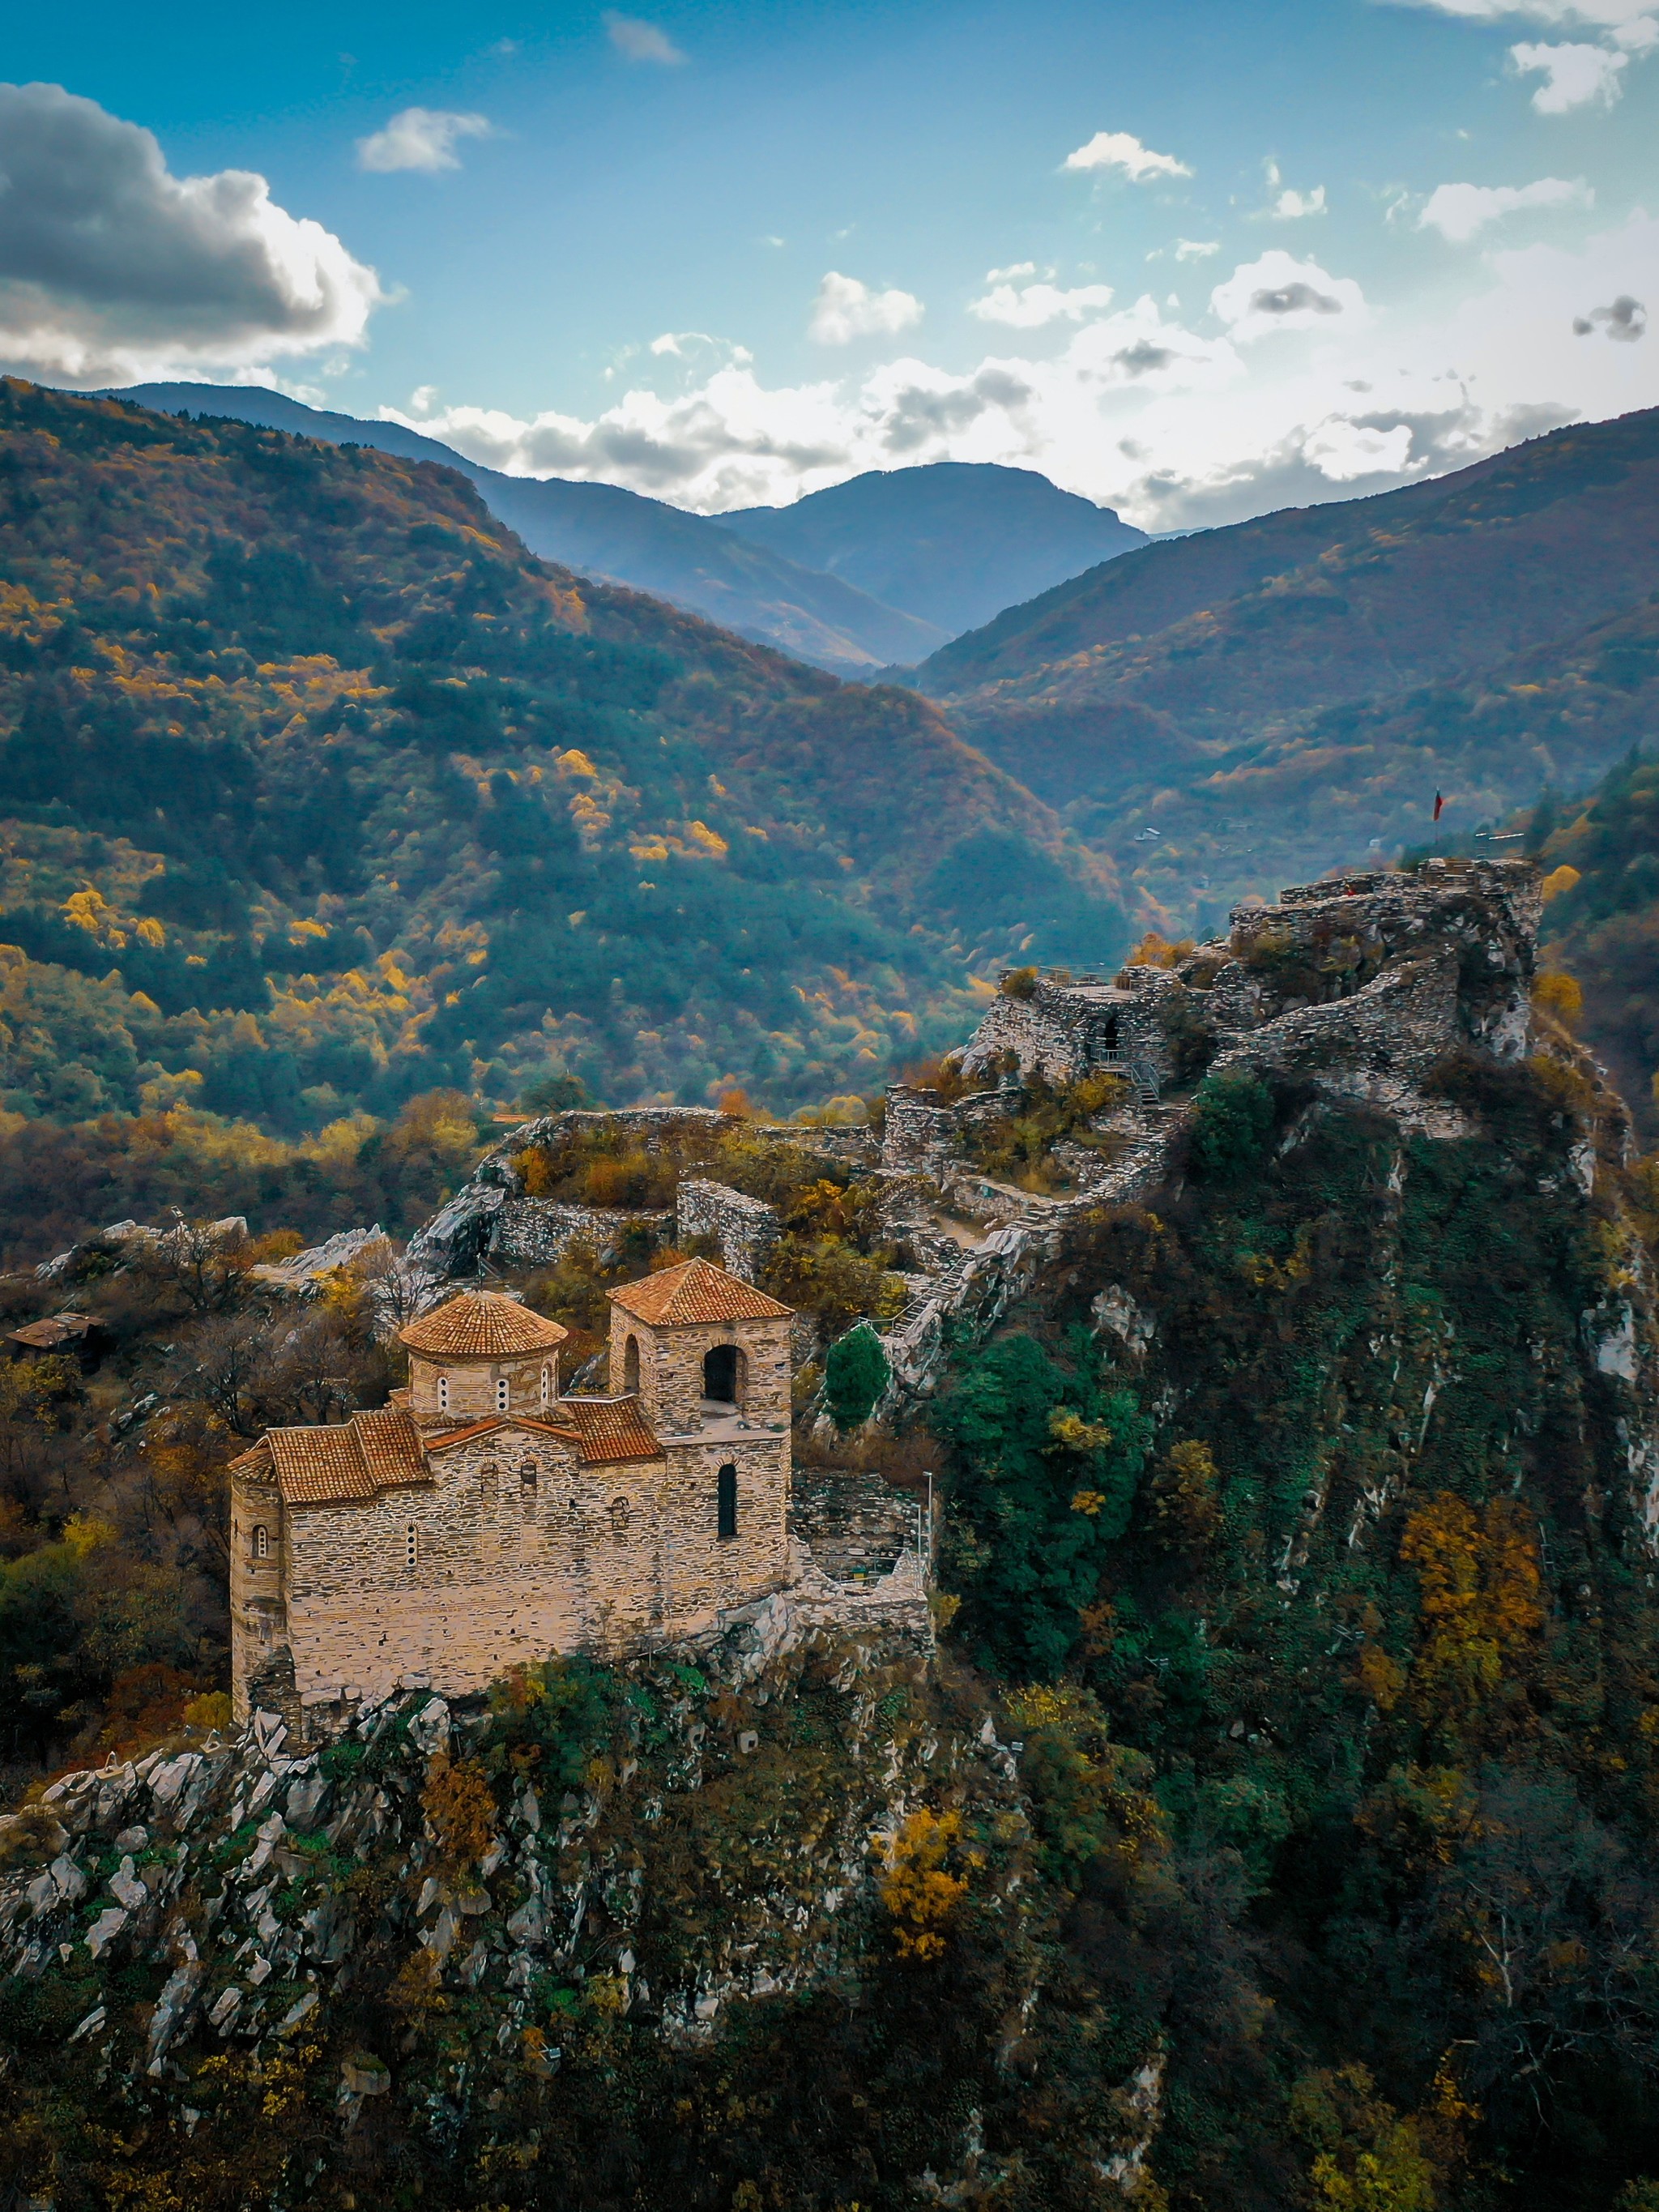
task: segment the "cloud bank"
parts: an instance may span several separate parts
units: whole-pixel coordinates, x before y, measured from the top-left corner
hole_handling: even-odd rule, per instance
[[[0,356],[15,370],[87,386],[204,372],[234,374],[279,357],[361,343],[372,310],[385,297],[374,270],[355,259],[336,235],[276,204],[263,175],[237,169],[185,179],[172,175],[153,134],[54,84],[0,84]]]
[[[1459,465],[1580,416],[1605,416],[1659,402],[1659,354],[1642,339],[1659,285],[1659,223],[1641,214],[1571,249],[1541,243],[1491,253],[1462,303],[1384,313],[1341,270],[1275,249],[1236,267],[1212,289],[1208,312],[1189,317],[1149,295],[1039,319],[1044,288],[1069,301],[1094,287],[1062,288],[1030,263],[994,272],[985,299],[1006,290],[1020,321],[981,317],[1006,336],[1000,349],[960,371],[908,354],[853,373],[778,387],[764,384],[749,357],[730,349],[714,368],[663,354],[655,367],[672,388],[635,387],[591,419],[551,410],[526,418],[465,404],[382,410],[506,471],[615,481],[703,512],[781,502],[865,470],[951,459],[1031,466],[1152,529],[1205,526],[1283,506],[1374,491]]]
[[[1490,224],[1512,214],[1530,210],[1569,207],[1587,208],[1594,204],[1594,193],[1584,179],[1543,178],[1522,187],[1486,187],[1467,183],[1449,183],[1437,187],[1419,213],[1419,228],[1436,228],[1452,244],[1466,243]]]

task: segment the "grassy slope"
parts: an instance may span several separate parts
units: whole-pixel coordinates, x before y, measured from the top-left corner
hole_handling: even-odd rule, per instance
[[[703,1095],[723,1082],[748,1082],[780,1100],[860,1086],[964,1018],[969,958],[1111,937],[1109,873],[1064,840],[1049,811],[969,749],[914,694],[847,687],[637,594],[584,583],[528,556],[459,477],[429,465],[226,422],[193,424],[9,382],[0,389],[0,933],[28,956],[5,970],[0,1093],[7,1107],[66,1117],[184,1099],[294,1129],[448,1081],[501,1097],[549,1064],[577,1068],[606,1096]],[[1024,910],[997,901],[1012,872]]]
[[[1362,857],[1373,836],[1387,846],[1421,836],[1436,787],[1447,791],[1460,825],[1601,771],[1628,744],[1632,723],[1651,712],[1655,625],[1650,600],[1659,558],[1659,412],[1557,433],[1448,478],[1371,500],[1276,516],[1140,551],[1054,592],[935,655],[921,680],[947,703],[954,725],[1126,860],[1151,895],[1188,910],[1195,896],[1225,898]],[[1134,848],[1128,839],[1149,821],[1164,834]]]

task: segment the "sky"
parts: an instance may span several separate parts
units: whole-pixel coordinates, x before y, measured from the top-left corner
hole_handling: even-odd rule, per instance
[[[614,482],[701,512],[783,502],[863,471],[956,459],[1034,467],[1149,530],[1191,528],[1435,475],[1557,425],[1659,403],[1659,9],[1629,0],[1029,0],[987,7],[969,0],[689,0],[643,11],[483,0],[465,11],[425,0],[295,0],[280,15],[172,0],[162,33],[150,12],[88,0],[11,17],[0,85],[0,368],[81,389],[162,378],[268,384],[320,406],[406,421],[498,468]]]

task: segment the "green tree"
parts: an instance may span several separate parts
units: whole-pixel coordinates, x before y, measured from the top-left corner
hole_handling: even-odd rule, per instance
[[[892,1370],[878,1334],[866,1323],[860,1323],[830,1347],[825,1363],[826,1403],[837,1427],[844,1431],[867,1419],[887,1388]]]

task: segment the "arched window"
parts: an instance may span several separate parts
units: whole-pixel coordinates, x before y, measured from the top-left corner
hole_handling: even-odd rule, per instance
[[[703,1398],[716,1403],[736,1405],[739,1401],[742,1369],[741,1353],[736,1345],[722,1344],[712,1347],[705,1355],[703,1364]]]
[[[722,1541],[734,1540],[738,1534],[738,1478],[736,1466],[729,1464],[720,1467],[717,1480],[717,1536]]]
[[[545,1363],[540,1370],[540,1403],[544,1411],[550,1404],[552,1394],[550,1366]]]
[[[263,1561],[269,1558],[270,1551],[269,1530],[264,1524],[256,1524],[252,1531],[252,1555],[255,1560]]]
[[[521,1492],[526,1502],[533,1502],[538,1487],[538,1472],[536,1461],[527,1457],[521,1461],[519,1470]]]
[[[437,1401],[440,1411],[446,1413],[449,1410],[450,1403],[449,1379],[447,1374],[440,1374],[437,1382]]]
[[[419,1550],[417,1527],[415,1523],[408,1523],[405,1529],[405,1559],[406,1571],[411,1573],[417,1570]]]
[[[495,1401],[496,1413],[506,1413],[509,1408],[510,1390],[508,1377],[500,1376],[496,1380],[495,1387]]]
[[[627,1394],[635,1395],[639,1392],[641,1366],[639,1344],[636,1338],[630,1335],[626,1340],[624,1349],[624,1389]]]
[[[613,1540],[624,1543],[627,1540],[630,1516],[628,1501],[625,1497],[618,1496],[612,1500],[609,1510]]]

